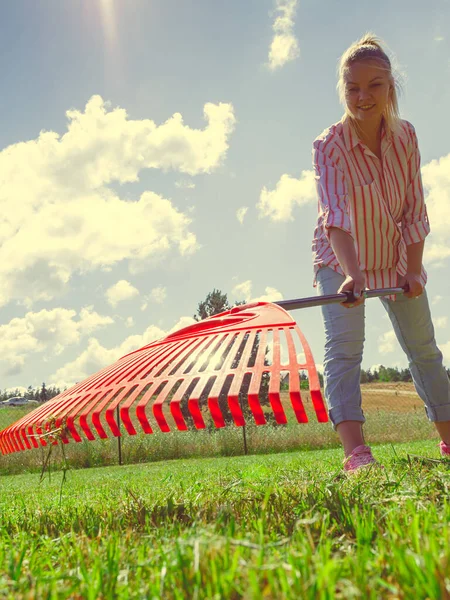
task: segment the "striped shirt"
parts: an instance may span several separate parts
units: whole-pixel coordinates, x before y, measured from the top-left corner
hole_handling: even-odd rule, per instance
[[[420,169],[420,155],[416,133],[412,124],[402,119],[398,133],[394,134],[383,125],[381,137],[381,161],[359,138],[347,118],[324,130],[314,141],[312,153],[318,199],[318,218],[312,246],[315,274],[320,267],[328,266],[343,275],[343,271],[331,247],[329,233],[329,227],[337,227],[351,235],[354,241],[360,267],[366,276],[366,286],[370,289],[397,286],[397,273],[405,276],[407,269],[407,245],[424,240],[430,230],[424,197]],[[421,284],[426,285],[427,275],[422,265]]]

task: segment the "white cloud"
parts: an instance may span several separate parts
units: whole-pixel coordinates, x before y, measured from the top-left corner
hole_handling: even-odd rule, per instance
[[[118,303],[129,299],[139,295],[139,290],[133,286],[126,280],[121,280],[106,290],[106,298],[111,306],[116,307]]]
[[[450,154],[440,158],[441,159],[433,160],[422,167],[421,171],[431,229],[431,234],[425,245],[424,258],[427,264],[432,264],[436,266],[442,266],[444,261],[450,257]]]
[[[149,295],[146,295],[142,304],[141,305],[141,311],[145,311],[147,309],[150,302],[161,304],[164,302],[167,296],[167,288],[163,286],[159,286],[152,289]]]
[[[295,205],[299,206],[316,201],[316,188],[314,170],[302,171],[300,179],[293,178],[286,174],[283,174],[277,183],[275,190],[269,191],[264,187],[260,195],[260,199],[257,205],[259,212],[259,218],[268,217],[274,221],[286,221],[293,220],[292,213]]]
[[[450,255],[450,248],[444,243],[441,244],[430,241],[435,239],[434,233],[431,238],[429,243],[425,245],[424,256],[425,259],[428,264],[432,264],[433,267],[441,267],[445,266],[445,261]]]
[[[95,338],[90,338],[88,342],[88,347],[74,360],[68,363],[56,371],[56,373],[50,377],[50,384],[58,387],[62,389],[67,388],[83,380],[89,375],[93,374],[117,360],[122,354],[119,348],[109,350],[101,345],[99,341]]]
[[[180,180],[176,182],[175,183],[175,187],[182,189],[193,189],[197,186],[196,185],[193,181],[189,180]]]
[[[132,316],[130,316],[126,318],[125,322],[125,326],[128,328],[130,328],[134,326],[134,320]]]
[[[129,353],[164,337],[168,334],[195,323],[194,318],[185,316],[181,318],[169,331],[165,331],[154,325],[149,326],[145,332],[141,335],[133,335],[128,337],[118,346],[109,349],[102,346],[96,338],[90,338],[86,349],[74,360],[68,363],[56,371],[50,378],[50,384],[55,385],[61,388],[70,387],[76,383],[82,381],[91,375],[112,364],[125,355]]]
[[[248,210],[248,207],[242,207],[238,209],[236,213],[237,218],[241,225],[242,225],[246,214]]]
[[[14,318],[9,323],[0,326],[0,360],[4,369],[7,374],[15,374],[20,372],[31,354],[44,354],[42,361],[46,359],[46,355],[56,356],[62,353],[66,347],[79,343],[83,337],[102,327],[112,324],[113,320],[109,317],[103,316],[93,311],[91,306],[81,310],[76,321],[76,311],[60,308],[26,313],[23,318]]]
[[[241,299],[241,298],[249,301],[251,294],[252,284],[251,280],[248,280],[239,284],[238,284],[233,288],[232,293],[236,298]]]
[[[271,287],[266,287],[265,290],[265,294],[262,295],[254,298],[250,301],[255,302],[275,302],[283,299],[283,295],[275,288]]]
[[[441,329],[446,328],[448,323],[448,319],[447,316],[441,316],[443,317],[438,317],[433,320],[434,325],[436,329]]]
[[[14,394],[18,393],[22,395],[23,396],[28,390],[22,386],[20,385],[16,386],[18,387],[6,388],[5,391],[6,393],[10,393]]]
[[[439,295],[437,295],[433,297],[432,301],[432,305],[436,305],[438,303],[443,300],[443,296]]]
[[[159,286],[157,287],[152,289],[150,293],[150,300],[151,300],[156,303],[161,304],[164,302],[167,296],[167,289],[163,286]]]
[[[200,131],[183,124],[182,117],[178,112],[159,126],[149,119],[129,120],[125,109],[110,109],[100,96],[93,96],[86,105],[84,112],[73,110],[67,111],[68,129],[64,135],[42,131],[36,139],[11,145],[0,152],[0,171],[2,178],[0,193],[0,306],[15,298],[28,305],[37,300],[47,301],[64,291],[73,274],[108,269],[121,261],[128,260],[130,270],[161,259],[171,250],[187,256],[198,248],[196,237],[189,229],[192,220],[174,207],[170,201],[150,191],[146,191],[136,200],[122,200],[108,185],[114,182],[123,183],[139,181],[139,172],[143,169],[175,170],[190,175],[213,172],[224,161],[235,122],[232,104],[205,104],[203,112],[208,125]]]
[[[93,310],[93,305],[81,308],[79,315],[78,327],[79,331],[82,336],[88,335],[99,328],[114,323],[113,319],[109,317],[100,315]],[[46,313],[44,312],[50,313],[59,310],[64,310],[62,309],[53,309],[53,311],[46,311],[44,310],[36,314]]]
[[[450,341],[445,344],[441,345],[439,345],[439,349],[440,349],[443,355],[443,359],[444,365],[446,365],[449,369],[450,367]]]
[[[386,365],[379,364],[373,365],[367,369],[363,369],[372,373],[376,372],[374,371],[379,371],[381,367],[388,368],[392,368],[403,369],[407,368],[406,360],[394,361],[393,363],[391,359],[388,366]],[[402,355],[403,359],[404,355]]]
[[[273,24],[273,30],[274,34],[269,51],[269,60],[268,67],[272,71],[299,57],[300,53],[298,42],[293,32],[294,24],[294,19],[297,6],[297,0],[275,0],[275,8],[274,12],[276,17]]]
[[[265,287],[265,294],[258,297],[252,297],[252,280],[248,280],[239,284],[238,284],[233,288],[232,293],[237,299],[244,299],[247,303],[260,302],[275,302],[283,299],[283,295],[275,288],[271,287]]]
[[[387,332],[380,336],[378,340],[379,344],[379,353],[384,354],[394,352],[398,346],[394,330]]]

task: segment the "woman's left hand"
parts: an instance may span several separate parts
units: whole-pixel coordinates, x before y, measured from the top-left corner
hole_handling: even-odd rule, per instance
[[[423,292],[424,288],[420,280],[420,276],[414,273],[406,273],[406,275],[404,276],[397,275],[397,283],[398,287],[404,288],[407,286],[408,290],[404,294],[405,297],[410,298],[416,298],[420,296]]]

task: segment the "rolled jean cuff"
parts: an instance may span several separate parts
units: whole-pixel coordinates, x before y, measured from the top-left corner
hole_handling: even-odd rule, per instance
[[[356,407],[347,407],[342,405],[335,408],[329,409],[328,413],[333,430],[336,431],[337,425],[344,421],[358,421],[364,424],[366,420],[361,409],[357,409]]]
[[[434,422],[441,422],[450,421],[450,404],[446,404],[430,406],[425,406],[425,410],[429,421]]]

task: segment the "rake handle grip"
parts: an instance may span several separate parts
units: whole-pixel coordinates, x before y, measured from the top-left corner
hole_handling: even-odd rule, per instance
[[[287,310],[293,310],[303,308],[314,307],[329,304],[347,302],[351,302],[355,300],[352,290],[347,292],[339,293],[328,295],[316,296],[302,299],[284,300],[275,302],[273,303]],[[363,291],[362,296],[367,299],[389,295],[400,295],[407,291],[407,288],[394,287],[396,288],[383,288]]]

